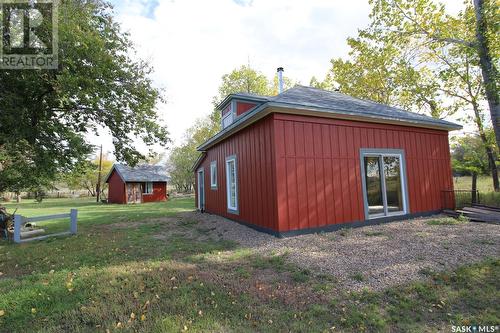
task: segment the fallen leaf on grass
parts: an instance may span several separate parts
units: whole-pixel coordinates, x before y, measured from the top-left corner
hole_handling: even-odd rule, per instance
[[[141,321],[144,321],[146,318],[145,314],[142,314],[140,318]]]
[[[35,314],[37,312],[36,308],[32,308],[31,311],[31,313]]]
[[[5,315],[5,311],[4,310],[0,310],[0,317],[4,316]]]

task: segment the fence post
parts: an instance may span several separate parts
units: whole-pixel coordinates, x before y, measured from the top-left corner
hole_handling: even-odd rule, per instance
[[[70,230],[71,234],[76,234],[77,232],[77,209],[71,209],[70,214]]]
[[[14,215],[14,242],[16,243],[20,243],[21,241],[21,225],[23,220],[23,216],[19,215],[15,214],[17,215]]]

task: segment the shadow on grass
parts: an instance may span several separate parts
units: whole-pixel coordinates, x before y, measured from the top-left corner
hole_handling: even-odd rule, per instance
[[[129,331],[239,331],[243,332],[324,331],[334,326],[340,331],[428,331],[440,327],[448,330],[450,323],[461,325],[468,322],[498,323],[500,267],[498,260],[491,260],[443,273],[429,273],[428,281],[413,283],[379,292],[347,293],[337,288],[335,280],[312,272],[300,270],[287,262],[283,256],[260,256],[231,242],[206,238],[205,234],[196,234],[197,226],[194,222],[150,221],[124,228],[112,228],[101,225],[136,220],[136,207],[106,213],[96,210],[83,217],[78,236],[51,239],[41,242],[11,246],[0,242],[1,270],[0,287],[0,332],[42,331],[47,332],[124,330]],[[184,211],[184,206],[178,203],[172,210]],[[161,239],[153,238],[159,234],[168,235]],[[160,210],[160,216],[173,213]]]

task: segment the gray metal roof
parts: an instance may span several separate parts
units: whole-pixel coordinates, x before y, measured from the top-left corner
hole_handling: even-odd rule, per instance
[[[338,92],[330,91],[304,86],[298,85],[276,96],[271,97],[261,96],[262,100],[261,104],[240,116],[230,125],[203,144],[197,149],[202,151],[240,127],[253,118],[257,118],[261,114],[268,108],[272,107],[276,108],[308,111],[309,112],[317,112],[320,117],[322,112],[324,114],[363,118],[374,122],[388,122],[400,123],[403,125],[436,128],[446,130],[457,130],[463,128],[460,125],[447,121],[404,110],[386,105],[367,100],[358,99]]]
[[[114,164],[112,169],[109,174],[106,178],[106,182],[107,182],[113,170],[116,170],[119,175],[124,182],[166,182],[170,180],[170,179],[165,168],[161,166],[153,165],[139,165],[135,167],[131,167],[123,164]]]

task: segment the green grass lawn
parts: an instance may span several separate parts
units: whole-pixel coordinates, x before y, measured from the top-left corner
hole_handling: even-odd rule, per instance
[[[258,256],[232,242],[204,238],[195,221],[177,221],[175,215],[194,208],[193,198],[184,198],[162,203],[135,205],[106,205],[84,200],[53,199],[37,204],[26,201],[21,204],[18,212],[27,216],[63,213],[74,207],[79,210],[79,230],[77,236],[54,238],[42,241],[17,245],[0,240],[0,332],[7,332],[228,332],[262,332],[395,331],[433,331],[439,328],[450,331],[451,324],[464,325],[474,323],[499,324],[500,261],[493,259],[445,273],[426,272],[429,279],[377,292],[347,292],[338,289],[332,277],[300,269],[286,262],[281,255]],[[68,221],[50,221],[50,228],[66,228]],[[168,239],[158,237],[168,230]],[[16,204],[6,204],[11,211]]]

